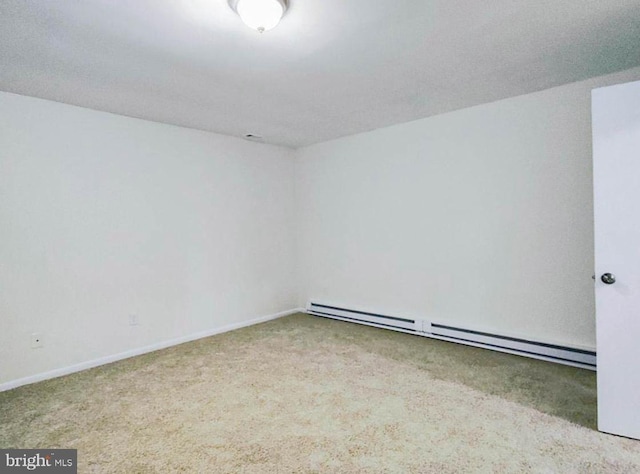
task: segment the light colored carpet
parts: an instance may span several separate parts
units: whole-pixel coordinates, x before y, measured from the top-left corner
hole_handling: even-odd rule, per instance
[[[355,472],[443,473],[466,472],[535,473],[640,472],[640,442],[598,433],[595,429],[595,376],[593,372],[377,329],[302,315],[294,316],[197,341],[62,378],[0,393],[0,446],[27,448],[78,448],[80,472],[146,473],[151,472],[241,473]]]

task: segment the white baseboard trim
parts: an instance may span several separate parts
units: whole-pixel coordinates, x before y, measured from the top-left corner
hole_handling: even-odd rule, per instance
[[[297,308],[256,318],[250,320],[232,324],[165,341],[88,361],[30,376],[10,381],[0,384],[0,392],[10,390],[21,386],[35,383],[89,369],[121,360],[152,352],[173,346],[254,325],[283,317],[300,312],[304,312],[305,308]]]

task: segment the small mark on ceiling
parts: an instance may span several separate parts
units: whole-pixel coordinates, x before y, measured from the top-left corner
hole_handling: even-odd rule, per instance
[[[247,140],[261,142],[265,141],[264,140],[264,138],[262,136],[250,133],[248,133],[244,135],[244,138]]]

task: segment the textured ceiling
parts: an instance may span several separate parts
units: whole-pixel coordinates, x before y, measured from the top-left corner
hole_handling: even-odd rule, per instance
[[[640,0],[348,0],[290,0],[290,8],[278,28],[261,35],[245,26],[223,0],[0,0],[0,90],[49,99],[135,117],[238,136],[250,133],[263,136],[266,142],[297,147],[634,67],[640,65]]]

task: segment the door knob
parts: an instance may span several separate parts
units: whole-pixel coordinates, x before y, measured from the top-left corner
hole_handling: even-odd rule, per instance
[[[601,276],[601,281],[606,284],[614,284],[616,281],[615,275],[614,275],[610,273],[606,273]]]

